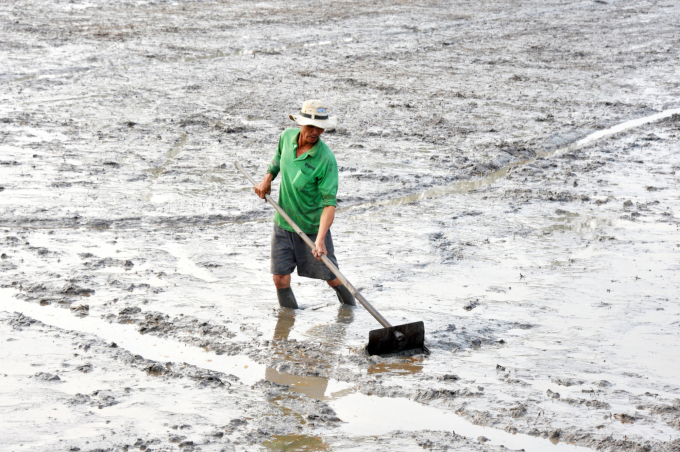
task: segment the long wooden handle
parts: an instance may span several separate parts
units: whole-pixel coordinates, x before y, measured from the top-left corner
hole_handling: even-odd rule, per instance
[[[322,254],[321,260],[364,307],[383,327],[388,328],[392,326],[356,289],[330,260],[326,255]],[[316,249],[315,245],[309,238],[296,224],[282,208],[273,200],[269,194],[265,194],[265,198],[279,213],[305,242],[312,250]],[[255,186],[257,184],[237,161],[234,163],[237,169]]]

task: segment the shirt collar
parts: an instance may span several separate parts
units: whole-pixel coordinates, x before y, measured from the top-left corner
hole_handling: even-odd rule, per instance
[[[319,150],[320,145],[322,142],[321,138],[319,138],[312,148],[308,151],[295,159],[304,159],[308,157],[315,158]],[[298,139],[300,134],[299,130],[298,133],[293,136],[293,149],[297,151],[297,147]]]

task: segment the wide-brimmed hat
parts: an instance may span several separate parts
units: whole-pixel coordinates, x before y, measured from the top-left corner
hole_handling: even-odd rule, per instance
[[[304,102],[299,113],[289,115],[290,119],[294,120],[298,125],[310,125],[324,129],[329,129],[334,128],[337,124],[337,117],[329,117],[327,109],[322,101],[312,99]]]

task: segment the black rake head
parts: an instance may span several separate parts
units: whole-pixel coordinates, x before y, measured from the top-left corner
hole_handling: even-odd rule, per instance
[[[369,332],[369,341],[366,350],[369,355],[384,355],[398,353],[413,350],[423,350],[423,354],[428,352],[424,342],[424,323],[420,321],[412,323],[374,330]]]

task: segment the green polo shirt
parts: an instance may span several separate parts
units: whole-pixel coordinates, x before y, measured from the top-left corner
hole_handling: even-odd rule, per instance
[[[276,153],[267,170],[275,178],[281,172],[281,180],[279,194],[279,204],[282,208],[300,228],[304,232],[308,234],[317,234],[321,216],[324,207],[337,205],[336,197],[338,186],[338,170],[335,157],[331,150],[320,138],[309,151],[296,158],[300,128],[289,128],[282,132]],[[296,232],[280,214],[276,213],[274,222],[281,228],[292,232]]]

